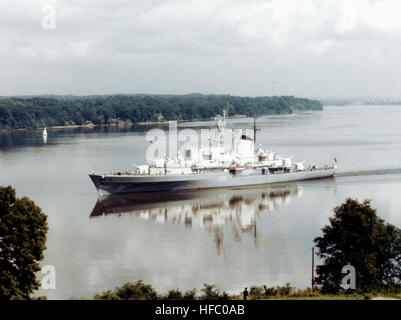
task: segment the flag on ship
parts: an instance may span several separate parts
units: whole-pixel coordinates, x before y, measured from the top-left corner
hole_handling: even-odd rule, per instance
[[[336,158],[334,158],[334,162],[337,166],[338,163]]]

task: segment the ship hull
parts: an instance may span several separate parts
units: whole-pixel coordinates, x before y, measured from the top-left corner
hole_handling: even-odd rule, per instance
[[[191,190],[249,186],[308,180],[333,177],[335,173],[335,167],[329,169],[313,170],[285,173],[281,173],[262,175],[242,175],[234,176],[230,174],[214,173],[209,173],[185,175],[157,175],[151,176],[129,175],[101,175],[91,174],[89,175],[99,193],[116,194],[143,192],[171,191],[178,190]]]

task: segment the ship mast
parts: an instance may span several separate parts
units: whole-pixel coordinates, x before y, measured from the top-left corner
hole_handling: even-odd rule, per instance
[[[255,113],[254,118],[254,149],[256,149],[256,134],[258,130],[259,130],[261,129],[257,129],[256,125],[257,117]]]

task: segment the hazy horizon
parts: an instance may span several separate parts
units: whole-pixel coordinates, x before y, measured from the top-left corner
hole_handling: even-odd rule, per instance
[[[0,3],[0,34],[2,41],[0,52],[1,65],[0,96],[51,95],[174,94],[188,94],[196,92],[204,94],[226,94],[238,96],[277,96],[286,95],[318,99],[400,99],[401,85],[401,20],[399,16],[401,2],[394,0],[322,0],[255,0],[245,1],[155,0],[115,1],[37,0],[26,2],[5,0]]]

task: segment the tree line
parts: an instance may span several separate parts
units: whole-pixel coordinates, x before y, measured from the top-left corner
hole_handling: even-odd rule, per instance
[[[254,97],[244,97],[225,95],[212,95],[190,94],[188,95],[122,95],[78,97],[68,96],[4,97],[0,98],[0,130],[27,129],[56,126],[85,125],[85,124],[106,125],[117,123],[121,121],[129,123],[176,120],[210,119],[220,113],[229,105],[229,115],[243,115],[248,116],[274,114],[286,114],[291,113],[295,110],[323,110],[322,104],[318,101],[290,96]]]

